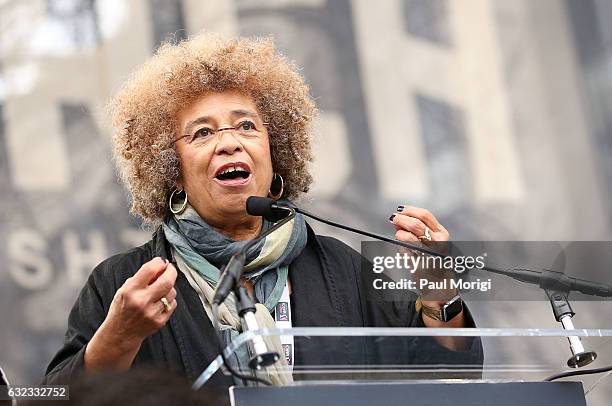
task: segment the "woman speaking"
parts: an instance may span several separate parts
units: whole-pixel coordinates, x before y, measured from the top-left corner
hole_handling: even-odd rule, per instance
[[[114,153],[122,178],[131,194],[132,212],[157,229],[148,243],[107,259],[94,269],[71,311],[64,345],[49,364],[45,380],[47,384],[67,383],[80,371],[125,370],[142,364],[177,370],[195,378],[218,354],[216,332],[211,321],[211,300],[222,270],[229,259],[249,241],[272,226],[268,221],[246,214],[245,203],[249,196],[266,196],[289,201],[308,191],[312,178],[307,169],[311,156],[310,125],[316,110],[306,85],[295,67],[275,51],[270,40],[252,39],[225,40],[207,33],[175,45],[166,44],[128,80],[111,102]],[[243,283],[258,301],[258,318],[273,325],[275,308],[283,294],[290,304],[292,326],[313,326],[470,327],[474,325],[466,309],[460,307],[452,314],[439,317],[446,301],[419,300],[419,306],[409,297],[400,305],[392,303],[377,304],[364,299],[360,273],[361,255],[334,238],[316,235],[300,214],[293,219],[247,252]],[[400,206],[390,219],[398,241],[447,241],[450,235],[431,213],[418,207]],[[439,354],[463,354],[471,362],[482,362],[479,345],[447,338],[412,353],[416,363]],[[231,301],[226,301],[219,311],[221,335],[227,343],[240,332],[240,320]],[[296,342],[294,363],[311,362]],[[360,361],[358,349],[339,355]],[[232,383],[225,376],[216,376],[216,383],[227,386]]]

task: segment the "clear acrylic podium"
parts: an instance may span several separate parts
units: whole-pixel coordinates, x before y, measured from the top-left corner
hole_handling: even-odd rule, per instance
[[[262,386],[235,380],[236,385],[230,388],[230,398],[233,405],[289,404],[293,406],[314,404],[357,405],[385,404],[392,405],[519,405],[523,406],[538,405],[609,405],[612,400],[612,377],[602,374],[574,376],[549,382],[544,379],[561,372],[573,370],[566,364],[571,355],[568,337],[579,337],[586,350],[597,352],[597,359],[582,370],[612,365],[612,329],[578,329],[569,331],[561,329],[475,328],[392,328],[306,327],[289,329],[264,329],[240,334],[224,351],[227,361],[242,373],[256,373],[247,367],[241,368],[234,364],[236,357],[249,351],[249,343],[258,335],[269,341],[282,336],[293,336],[295,345],[294,365],[275,369],[274,374],[283,374],[287,383],[282,386]],[[194,388],[203,387],[214,373],[228,374],[219,355],[194,383]],[[440,344],[449,340],[460,347],[461,351],[451,351]],[[266,377],[268,372],[260,371],[257,376]]]

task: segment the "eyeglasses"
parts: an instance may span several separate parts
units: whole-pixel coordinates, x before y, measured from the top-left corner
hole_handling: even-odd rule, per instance
[[[260,135],[262,132],[252,120],[243,120],[233,127],[225,127],[217,129],[216,130],[209,127],[202,127],[198,129],[192,134],[186,134],[179,137],[172,141],[171,146],[182,139],[186,139],[187,144],[201,145],[206,143],[223,131],[231,131],[244,137],[252,137]],[[264,121],[259,127],[268,125],[270,124]]]

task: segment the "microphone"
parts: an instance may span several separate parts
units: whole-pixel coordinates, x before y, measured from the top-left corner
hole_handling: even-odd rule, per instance
[[[254,216],[263,216],[267,221],[276,222],[281,220],[291,213],[291,208],[277,204],[276,201],[266,197],[250,196],[246,202],[246,210],[249,215]]]
[[[561,323],[565,330],[575,330],[571,319],[575,314],[572,310],[567,299],[568,292],[574,290],[591,295],[608,297],[612,296],[612,287],[581,279],[566,276],[562,273],[546,270],[541,271],[517,268],[510,270],[495,268],[490,266],[486,266],[481,269],[490,272],[500,274],[528,283],[539,285],[548,295],[556,320]],[[328,220],[317,216],[295,206],[295,211],[320,222],[339,228],[390,243],[432,255],[445,257],[445,255],[424,247],[398,241],[385,236],[364,231]],[[594,352],[585,350],[578,336],[568,336],[572,356],[567,362],[568,366],[576,368],[584,366],[594,361],[598,355]],[[252,209],[269,216],[279,216],[283,210],[289,209],[269,199],[265,198],[258,198],[253,200]]]
[[[489,272],[504,275],[523,282],[538,285],[545,290],[554,289],[558,290],[577,291],[591,296],[612,297],[612,286],[568,276],[561,272],[546,270],[534,270],[522,268],[513,268],[508,270],[487,266],[481,269]],[[364,231],[319,217],[295,206],[295,211],[322,223],[386,242],[432,255],[445,257],[446,255],[424,247],[399,241],[386,236]],[[247,211],[249,215],[249,200],[251,210],[259,216],[268,216],[273,219],[286,215],[287,207],[268,198],[251,196],[247,201]]]
[[[290,207],[266,197],[251,196],[247,200],[247,213],[254,216],[262,216],[270,221],[278,221],[274,219],[282,218],[286,216],[288,211],[294,211],[300,213],[317,221],[339,228],[399,246],[426,253],[432,255],[444,257],[445,255],[427,247],[404,242],[382,235],[362,230],[331,221],[317,216],[298,207]]]

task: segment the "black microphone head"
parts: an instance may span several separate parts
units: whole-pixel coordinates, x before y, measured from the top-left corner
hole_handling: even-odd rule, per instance
[[[246,210],[249,215],[256,216],[266,216],[272,214],[272,209],[271,205],[275,202],[271,199],[266,197],[254,196],[249,196],[246,201]]]
[[[288,209],[279,208],[274,200],[266,197],[254,196],[247,197],[246,206],[246,210],[249,215],[256,216],[263,216],[267,221],[276,222],[286,217],[289,213]]]

